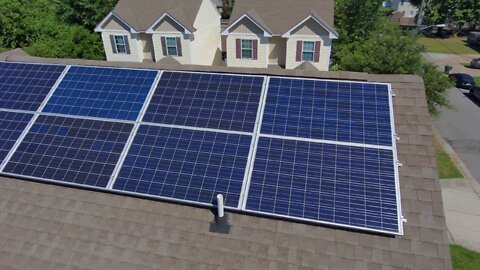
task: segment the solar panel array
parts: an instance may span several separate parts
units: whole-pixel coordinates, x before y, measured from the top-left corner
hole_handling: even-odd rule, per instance
[[[49,65],[25,64],[0,62],[0,173],[11,176],[106,190],[201,205],[215,205],[216,194],[224,194],[226,208],[272,216],[391,234],[402,234],[391,94],[387,84],[348,82],[246,75]]]

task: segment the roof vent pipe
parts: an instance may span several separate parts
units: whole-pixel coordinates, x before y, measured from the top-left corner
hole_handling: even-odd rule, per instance
[[[222,194],[218,194],[217,197],[217,214],[219,218],[223,218],[224,216],[224,198]]]
[[[225,215],[224,208],[224,197],[221,193],[216,196],[217,200],[217,207],[215,215],[215,220],[210,225],[210,232],[224,234],[229,234],[230,230],[230,226],[228,223],[228,217],[229,216]],[[212,213],[216,210],[212,209]]]

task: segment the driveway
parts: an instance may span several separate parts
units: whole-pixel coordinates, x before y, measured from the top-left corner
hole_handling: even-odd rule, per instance
[[[463,65],[465,63],[470,63],[472,59],[476,58],[480,58],[480,54],[462,55],[449,54],[429,53],[424,53],[423,55],[426,60],[438,66],[440,70],[444,70],[444,65],[449,65],[453,67],[452,73],[465,73],[475,77],[480,77],[480,69],[476,69],[468,68]]]
[[[480,182],[480,104],[472,99],[467,95],[468,91],[454,88],[448,92],[449,99],[454,108],[453,110],[443,110],[440,118],[434,121],[434,125],[444,139],[448,141],[460,158],[466,165],[476,180]]]

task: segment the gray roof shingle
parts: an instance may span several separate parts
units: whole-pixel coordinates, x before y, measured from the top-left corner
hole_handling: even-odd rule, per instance
[[[333,31],[335,31],[334,24],[334,0],[297,0],[293,1],[289,0],[236,0],[230,20],[231,24],[234,22],[244,14],[247,14],[251,16],[265,28],[274,35],[282,35],[305,19],[310,15],[314,15],[320,19]]]
[[[228,213],[231,230],[228,235],[209,233],[209,227],[214,218],[210,210],[156,201],[6,178],[0,179],[0,269],[248,269],[413,269],[451,269],[451,265],[446,226],[439,183],[436,172],[435,150],[432,141],[431,123],[427,108],[423,83],[420,77],[405,75],[373,75],[346,72],[276,71],[273,73],[327,78],[350,79],[392,83],[394,93],[396,130],[399,137],[398,147],[399,159],[405,165],[399,169],[403,212],[408,221],[404,227],[404,236],[389,237],[234,213]],[[0,60],[9,55],[9,61],[24,61],[72,64],[130,66],[138,67],[142,65],[77,60],[35,58],[11,53],[0,55]],[[269,73],[267,69],[248,70],[203,67],[199,70]],[[182,66],[183,69],[200,69],[196,67]],[[143,67],[160,67],[153,63]]]
[[[194,23],[203,0],[154,0],[120,0],[112,11],[137,31],[142,32],[146,31],[150,27],[165,13],[167,13],[172,16],[190,31],[195,32]]]

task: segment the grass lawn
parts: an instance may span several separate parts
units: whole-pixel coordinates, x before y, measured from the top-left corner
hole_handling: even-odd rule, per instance
[[[474,77],[475,81],[477,86],[480,86],[480,77]]]
[[[0,53],[7,51],[8,49],[0,47]]]
[[[480,52],[480,48],[476,50],[468,46],[467,41],[466,43],[467,37],[455,37],[443,39],[437,38],[431,38],[421,37],[417,39],[417,43],[421,44],[426,46],[428,52],[434,53],[455,54],[475,54]]]
[[[441,179],[448,179],[463,178],[463,175],[446,152],[444,151],[439,143],[435,141],[435,143],[438,171],[440,180]]]
[[[458,245],[451,245],[450,248],[453,267],[453,270],[476,270],[480,269],[480,253],[475,252],[462,247]]]

